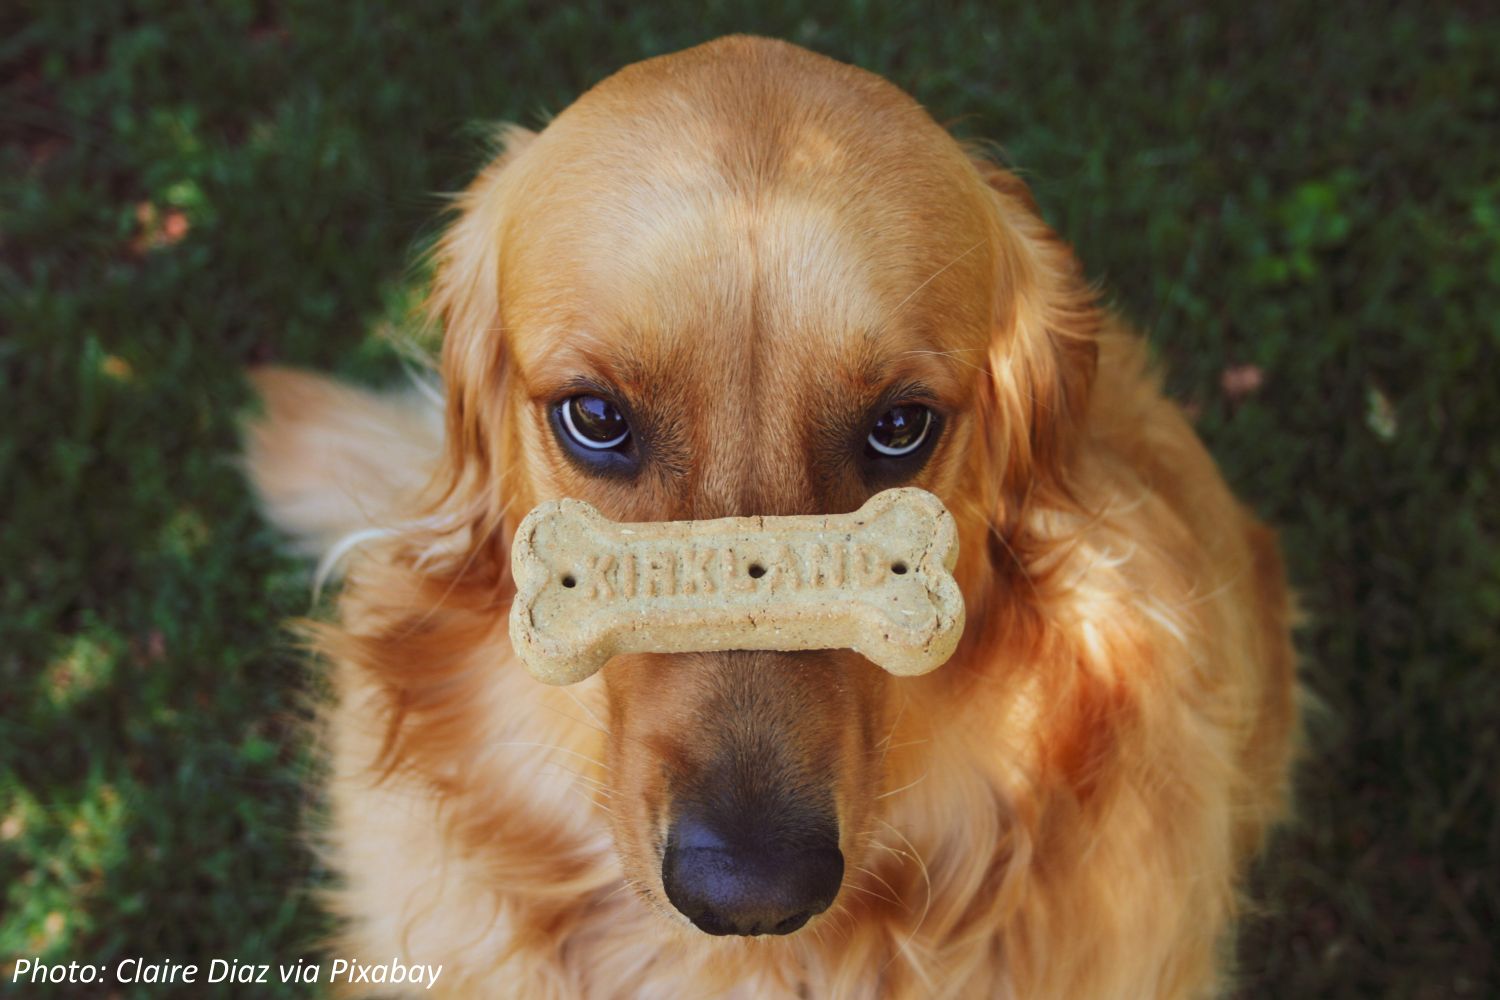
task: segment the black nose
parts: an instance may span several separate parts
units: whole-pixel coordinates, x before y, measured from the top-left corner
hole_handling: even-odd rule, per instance
[[[668,899],[702,931],[716,935],[790,934],[830,906],[840,889],[844,866],[835,828],[789,840],[778,840],[746,833],[726,837],[697,817],[681,816],[671,827],[663,860],[663,881]]]

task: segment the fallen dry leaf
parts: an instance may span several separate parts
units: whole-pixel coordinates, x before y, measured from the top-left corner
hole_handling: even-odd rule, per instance
[[[148,251],[177,244],[188,235],[192,225],[183,210],[174,208],[161,212],[150,200],[137,203],[135,215],[140,228],[130,244],[131,251],[139,256]]]
[[[1236,402],[1258,391],[1264,385],[1264,373],[1259,366],[1252,364],[1229,365],[1221,374],[1221,389],[1230,400]]]

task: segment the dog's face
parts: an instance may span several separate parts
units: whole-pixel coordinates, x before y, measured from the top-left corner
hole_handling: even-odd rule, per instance
[[[973,611],[992,585],[984,543],[1004,464],[1042,450],[1028,412],[1064,398],[1057,362],[1022,331],[1023,298],[1041,288],[1022,234],[1003,219],[1002,200],[961,148],[902,93],[863,72],[838,66],[840,88],[829,89],[827,62],[789,47],[756,48],[752,57],[782,64],[741,78],[699,50],[630,68],[589,93],[536,137],[521,136],[466,196],[465,214],[443,245],[438,297],[448,325],[445,363],[450,392],[450,464],[475,498],[504,496],[511,507],[489,512],[511,525],[539,500],[580,497],[618,521],[847,512],[886,487],[915,484],[937,493],[958,517],[965,550],[958,572]],[[603,671],[609,702],[610,791],[617,846],[628,877],[710,934],[790,933],[831,904],[875,819],[883,782],[880,746],[893,727],[896,681],[850,651],[620,656]],[[1033,399],[1001,400],[1006,387],[989,372],[997,360]]]

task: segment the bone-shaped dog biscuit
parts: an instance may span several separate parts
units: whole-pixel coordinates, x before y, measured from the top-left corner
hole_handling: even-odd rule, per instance
[[[851,514],[743,517],[701,521],[614,523],[584,501],[565,499],[541,503],[521,522],[513,545],[512,570],[517,589],[510,616],[511,643],[534,677],[554,685],[586,679],[616,653],[851,648],[895,675],[930,672],[949,658],[961,637],[965,614],[962,596],[950,572],[958,555],[955,521],[935,496],[916,487],[884,490]]]

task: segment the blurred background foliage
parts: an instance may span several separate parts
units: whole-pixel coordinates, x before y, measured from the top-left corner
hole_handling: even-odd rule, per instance
[[[1500,921],[1500,500],[1500,20],[1488,4],[1023,2],[1001,4],[476,2],[136,4],[19,0],[0,8],[0,886],[0,970],[19,956],[112,963],[126,956],[294,961],[328,928],[311,893],[323,874],[296,839],[310,757],[300,729],[317,686],[279,625],[308,607],[307,577],[257,521],[236,469],[236,415],[249,400],[241,369],[272,359],[379,381],[399,372],[377,330],[402,323],[421,292],[411,261],[433,233],[444,201],[481,163],[486,123],[507,118],[535,127],[617,66],[736,30],[781,36],[890,77],[963,137],[995,139],[1119,310],[1148,333],[1180,397],[1241,495],[1280,528],[1307,616],[1300,638],[1308,687],[1320,699],[1300,780],[1300,819],[1260,865],[1241,948],[1244,997],[1500,996],[1494,941]]]

